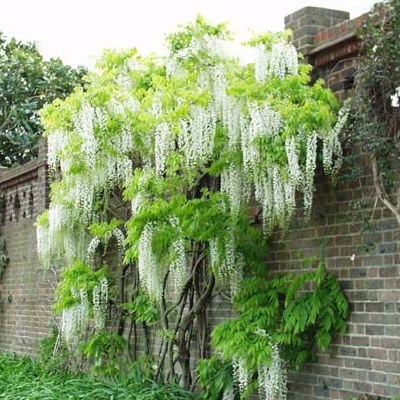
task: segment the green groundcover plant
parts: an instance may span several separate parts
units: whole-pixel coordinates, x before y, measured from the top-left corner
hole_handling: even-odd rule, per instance
[[[8,354],[0,354],[0,399],[15,400],[58,400],[62,399],[69,400],[87,399],[100,400],[195,400],[197,396],[175,385],[161,385],[142,377],[133,370],[128,374],[105,381],[100,380],[89,375],[80,375],[76,376],[60,372],[54,372],[50,373],[44,365],[28,357],[19,357]]]

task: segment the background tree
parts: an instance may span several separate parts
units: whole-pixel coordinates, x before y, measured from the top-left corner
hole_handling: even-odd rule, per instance
[[[72,92],[73,88],[83,83],[82,78],[86,71],[82,68],[75,69],[63,64],[60,59],[52,59],[45,61],[34,43],[23,43],[14,39],[7,40],[4,35],[0,34],[0,165],[9,166],[15,163],[23,163],[33,158],[37,153],[37,143],[43,131],[38,112],[45,104],[50,103],[57,98],[64,98]]]
[[[361,57],[358,69],[353,99],[354,114],[355,118],[351,138],[361,145],[363,150],[369,159],[373,174],[376,194],[382,202],[394,215],[400,226],[400,186],[398,185],[400,161],[400,111],[399,107],[400,91],[400,21],[400,0],[388,0],[377,4],[366,21],[360,32],[362,42]]]

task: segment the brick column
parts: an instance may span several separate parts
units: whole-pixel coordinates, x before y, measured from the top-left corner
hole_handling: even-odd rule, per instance
[[[290,29],[293,33],[293,42],[298,51],[302,52],[304,56],[308,55],[310,51],[314,46],[314,35],[319,31],[330,27],[349,19],[350,16],[348,12],[316,7],[306,7],[286,16],[284,20],[285,24],[285,29]]]
[[[41,139],[39,143],[38,152],[38,161],[43,162],[38,169],[38,202],[37,200],[38,213],[43,212],[49,205],[49,190],[48,173],[47,162],[46,164],[47,158],[47,139]]]

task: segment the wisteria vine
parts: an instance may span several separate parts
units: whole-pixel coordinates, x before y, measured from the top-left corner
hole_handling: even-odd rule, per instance
[[[212,27],[200,18],[196,23],[168,37],[169,55],[165,58],[143,58],[134,50],[121,53],[107,52],[99,63],[99,72],[89,75],[87,87],[45,108],[42,115],[49,143],[48,162],[53,178],[51,207],[37,221],[37,241],[39,257],[45,265],[55,265],[66,268],[78,260],[85,260],[94,271],[102,266],[96,264],[112,250],[108,244],[114,237],[122,271],[119,302],[126,301],[125,276],[130,267],[136,273],[134,295],[143,289],[160,310],[163,336],[159,359],[161,365],[168,364],[168,376],[173,379],[176,364],[180,364],[183,385],[189,386],[191,382],[189,356],[195,319],[199,325],[197,332],[201,355],[205,356],[208,342],[205,311],[215,292],[229,286],[228,295],[235,296],[242,280],[256,262],[256,256],[245,245],[253,228],[246,210],[250,203],[260,208],[264,238],[275,228],[286,229],[296,208],[296,193],[302,193],[305,212],[309,214],[312,206],[318,142],[323,145],[323,164],[326,171],[335,175],[340,167],[342,154],[339,135],[347,116],[347,108],[337,115],[338,103],[321,81],[311,84],[308,65],[299,64],[296,51],[285,35],[269,35],[256,38],[247,45],[233,45],[224,26]],[[106,327],[110,300],[107,279],[103,279],[92,288],[92,312],[88,314],[86,292],[75,292],[76,302],[63,310],[62,333],[69,343],[92,315],[95,331]],[[285,377],[279,370],[279,352],[276,347],[270,366],[260,366],[260,384],[265,398],[284,398],[284,390],[272,394],[269,384],[284,386]],[[240,390],[245,388],[245,366],[240,358],[233,362]],[[140,316],[131,323],[130,335],[137,330],[136,321],[143,322],[146,333],[146,317]],[[138,314],[134,296],[129,309]],[[128,313],[115,312],[123,320]],[[120,333],[124,334],[124,323],[119,323]],[[167,290],[172,287],[174,295],[169,297]]]

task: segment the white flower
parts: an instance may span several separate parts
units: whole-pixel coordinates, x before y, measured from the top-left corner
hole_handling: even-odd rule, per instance
[[[158,264],[155,254],[153,253],[152,246],[154,232],[155,228],[153,223],[147,223],[144,228],[139,238],[138,251],[138,265],[139,275],[141,283],[147,291],[150,296],[155,299],[160,299],[162,294],[162,281],[159,275]]]
[[[94,288],[93,291],[93,313],[94,325],[96,330],[102,330],[105,326],[108,307],[108,281],[104,276]]]
[[[391,100],[391,105],[396,108],[400,106],[399,102],[400,92],[400,85],[396,90],[394,94],[390,96]]]
[[[260,398],[266,400],[286,400],[287,394],[287,371],[283,361],[280,356],[279,349],[276,344],[271,344],[272,352],[272,358],[271,363],[267,366],[260,367],[258,371],[259,386]]]
[[[248,385],[249,381],[249,374],[246,368],[245,364],[245,360],[242,358],[237,359],[235,358],[232,362],[234,380],[238,386],[239,390],[241,394],[245,391]]]

